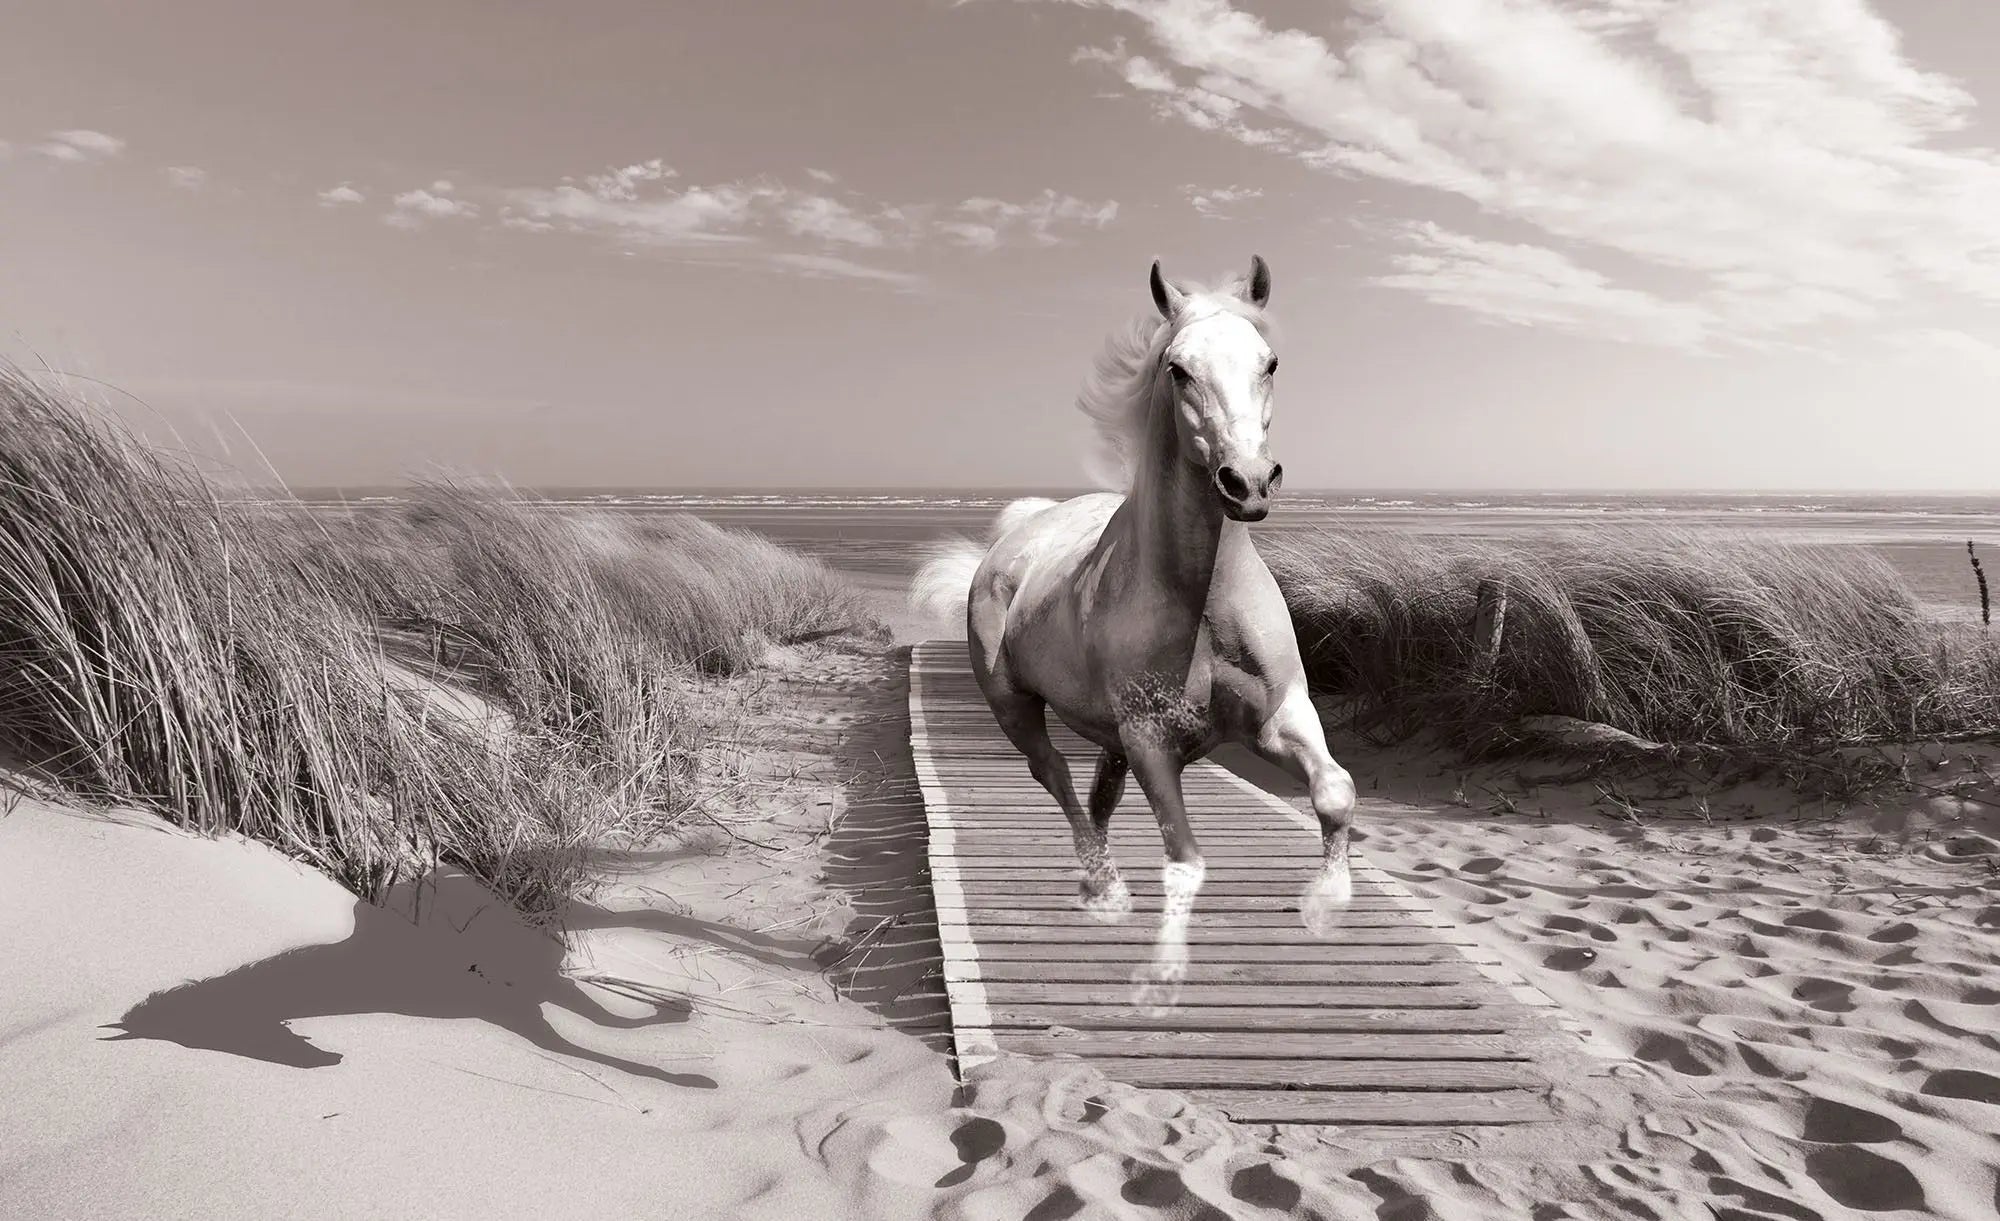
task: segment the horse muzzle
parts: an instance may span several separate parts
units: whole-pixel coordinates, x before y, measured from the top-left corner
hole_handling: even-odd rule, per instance
[[[1259,522],[1268,515],[1272,497],[1281,484],[1283,472],[1280,464],[1265,459],[1236,464],[1222,464],[1215,471],[1211,480],[1226,515],[1233,520],[1245,522]]]

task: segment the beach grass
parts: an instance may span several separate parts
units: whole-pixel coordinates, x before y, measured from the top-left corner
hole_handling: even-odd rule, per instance
[[[677,822],[701,796],[704,740],[719,729],[700,691],[701,673],[747,666],[768,643],[830,632],[863,621],[852,594],[813,562],[703,526],[671,526],[679,545],[657,548],[622,528],[565,519],[496,490],[433,483],[389,526],[332,522],[289,499],[227,499],[193,467],[150,448],[76,396],[0,366],[0,751],[29,774],[88,799],[142,804],[198,832],[241,832],[315,865],[363,896],[377,897],[397,880],[441,866],[465,870],[528,915],[547,916],[592,884],[591,855],[609,836],[651,834]],[[409,666],[426,647],[437,663],[447,641],[467,666]],[[453,698],[460,679],[476,696]]]
[[[1260,544],[1291,610],[1313,687],[1349,701],[1357,723],[1396,738],[1425,733],[1475,751],[1507,741],[1509,727],[1531,716],[1562,716],[1604,724],[1657,743],[1779,750],[1984,732],[2000,728],[2000,647],[1975,625],[1942,623],[1923,610],[1891,567],[1860,548],[1812,549],[1697,532],[1632,528],[1571,533],[1528,545],[1335,530],[1275,538]]]

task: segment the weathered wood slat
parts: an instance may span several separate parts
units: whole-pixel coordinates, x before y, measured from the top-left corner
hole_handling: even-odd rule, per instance
[[[1463,931],[1446,925],[1431,927],[1400,925],[1369,927],[1343,926],[1331,940],[1323,940],[1291,921],[1269,926],[1217,926],[1195,922],[1188,931],[1189,947],[1256,946],[1296,947],[1301,955],[1317,947],[1428,945],[1444,943],[1470,943],[1471,937]],[[1114,926],[1095,923],[1035,924],[1021,923],[1010,915],[1008,923],[987,922],[978,926],[979,945],[1007,942],[1042,945],[1075,944],[1132,944],[1152,946],[1157,929],[1134,919]]]
[[[1001,923],[1068,927],[1099,924],[1094,916],[1073,908],[1036,909],[1009,904],[1005,907],[966,907],[966,920],[975,926]],[[1198,904],[1189,928],[1260,928],[1297,926],[1300,920],[1295,910],[1245,911],[1217,910]],[[1429,911],[1350,911],[1342,920],[1342,929],[1394,927],[1441,927],[1449,925],[1444,919]]]
[[[1198,905],[1217,895],[1242,894],[1296,895],[1318,876],[1318,866],[1306,868],[1271,868],[1208,873],[1201,888]],[[1011,894],[1075,895],[1079,874],[1074,868],[1066,874],[1054,868],[1008,874],[1003,871],[972,869],[954,865],[954,873],[967,887],[1006,887]],[[1163,886],[1157,870],[1123,870],[1128,891],[1135,896],[1162,894]],[[1354,893],[1356,898],[1395,899],[1421,907],[1398,888],[1374,881],[1357,881]]]
[[[1275,945],[1212,943],[1204,950],[1203,960],[1243,963],[1410,964],[1467,962],[1458,949],[1426,938],[1420,943],[1401,945],[1361,945],[1338,943]],[[1049,964],[1095,962],[1117,964],[1128,968],[1150,959],[1151,941],[1135,939],[1125,943],[1102,943],[1016,942],[981,939],[975,950],[978,961],[990,965],[1011,963]]]
[[[1249,963],[1224,961],[1211,954],[1191,963],[1188,985],[1232,983],[1386,985],[1478,984],[1483,978],[1469,963],[1371,964],[1310,962],[1300,963]],[[1074,983],[1100,981],[1108,974],[1104,961],[1001,961],[982,959],[967,964],[947,962],[946,970],[964,969],[990,985],[1004,982]]]
[[[1466,1008],[1492,1000],[1494,994],[1484,985],[1431,984],[1427,985],[1255,984],[1232,982],[1209,983],[1191,980],[1179,990],[1180,1010],[1207,1005],[1393,1009],[1404,1008]],[[982,986],[990,1004],[1063,1004],[1085,1006],[1103,1006],[1130,1003],[1134,989],[1130,982],[1109,979],[1090,983],[1056,983],[985,981]]]
[[[1208,893],[1204,888],[1196,918],[1229,916],[1240,914],[1290,914],[1298,920],[1303,902],[1296,888],[1274,894]],[[1022,911],[1077,910],[1074,886],[1050,893],[1011,893],[1003,884],[966,884],[964,890],[968,902],[1002,903]],[[1411,911],[1402,901],[1375,897],[1355,899],[1345,911],[1349,919],[1405,913]],[[1131,919],[1156,923],[1162,902],[1161,895],[1134,891]]]
[[[1159,831],[1137,797],[1111,825],[1110,844],[1134,896],[1134,910],[1121,924],[1104,924],[1076,908],[1078,867],[1067,822],[991,719],[958,642],[930,642],[913,650],[911,674],[912,749],[931,827],[929,861],[941,958],[961,1068],[1005,1051],[1084,1057],[1118,1081],[1184,1090],[1243,1122],[1408,1125],[1521,1123],[1551,1118],[1544,1057],[1568,1032],[1566,1019],[1462,930],[1442,919],[1395,878],[1354,853],[1354,900],[1331,935],[1322,939],[1301,927],[1300,898],[1321,864],[1316,820],[1214,765],[1194,764],[1183,777],[1190,819],[1208,867],[1188,934],[1192,966],[1173,1010],[1150,1014],[1134,1008],[1133,972],[1151,958],[1161,896]],[[1051,735],[1079,777],[1087,777],[1099,750],[1059,727]]]
[[[1303,1033],[1178,1030],[1081,1030],[1057,1035],[1005,1028],[993,1033],[1001,1049],[1028,1055],[1074,1055],[1088,1059],[1148,1057],[1189,1058],[1216,1061],[1268,1058],[1331,1060],[1522,1061],[1539,1050],[1535,1038],[1509,1034],[1344,1032]]]
[[[1196,1031],[1250,1033],[1421,1033],[1458,1032],[1500,1034],[1554,1033],[1545,1011],[1498,1004],[1436,1009],[1402,1008],[1327,1008],[1311,1006],[1191,1006],[1158,1015],[1144,1013],[1123,1000],[1109,1005],[1030,1003],[988,1000],[978,1025],[988,1029],[1012,1028],[1040,1032],[1061,1029],[1137,1032]]]

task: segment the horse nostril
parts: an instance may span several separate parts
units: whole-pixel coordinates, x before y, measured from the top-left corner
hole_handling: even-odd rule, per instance
[[[1283,469],[1281,464],[1274,464],[1269,477],[1267,486],[1269,490],[1276,491],[1280,487],[1283,476]]]
[[[1246,480],[1235,468],[1226,465],[1219,468],[1216,474],[1216,481],[1221,491],[1232,499],[1238,501],[1246,500],[1250,494],[1250,488]]]

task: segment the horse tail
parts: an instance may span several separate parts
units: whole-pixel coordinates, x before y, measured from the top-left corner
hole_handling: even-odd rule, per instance
[[[962,619],[966,611],[972,579],[993,544],[1030,518],[1055,505],[1056,501],[1044,498],[1022,498],[1009,503],[997,514],[989,543],[983,545],[961,536],[948,538],[925,548],[929,557],[920,567],[910,583],[909,600],[913,610],[941,622]]]

